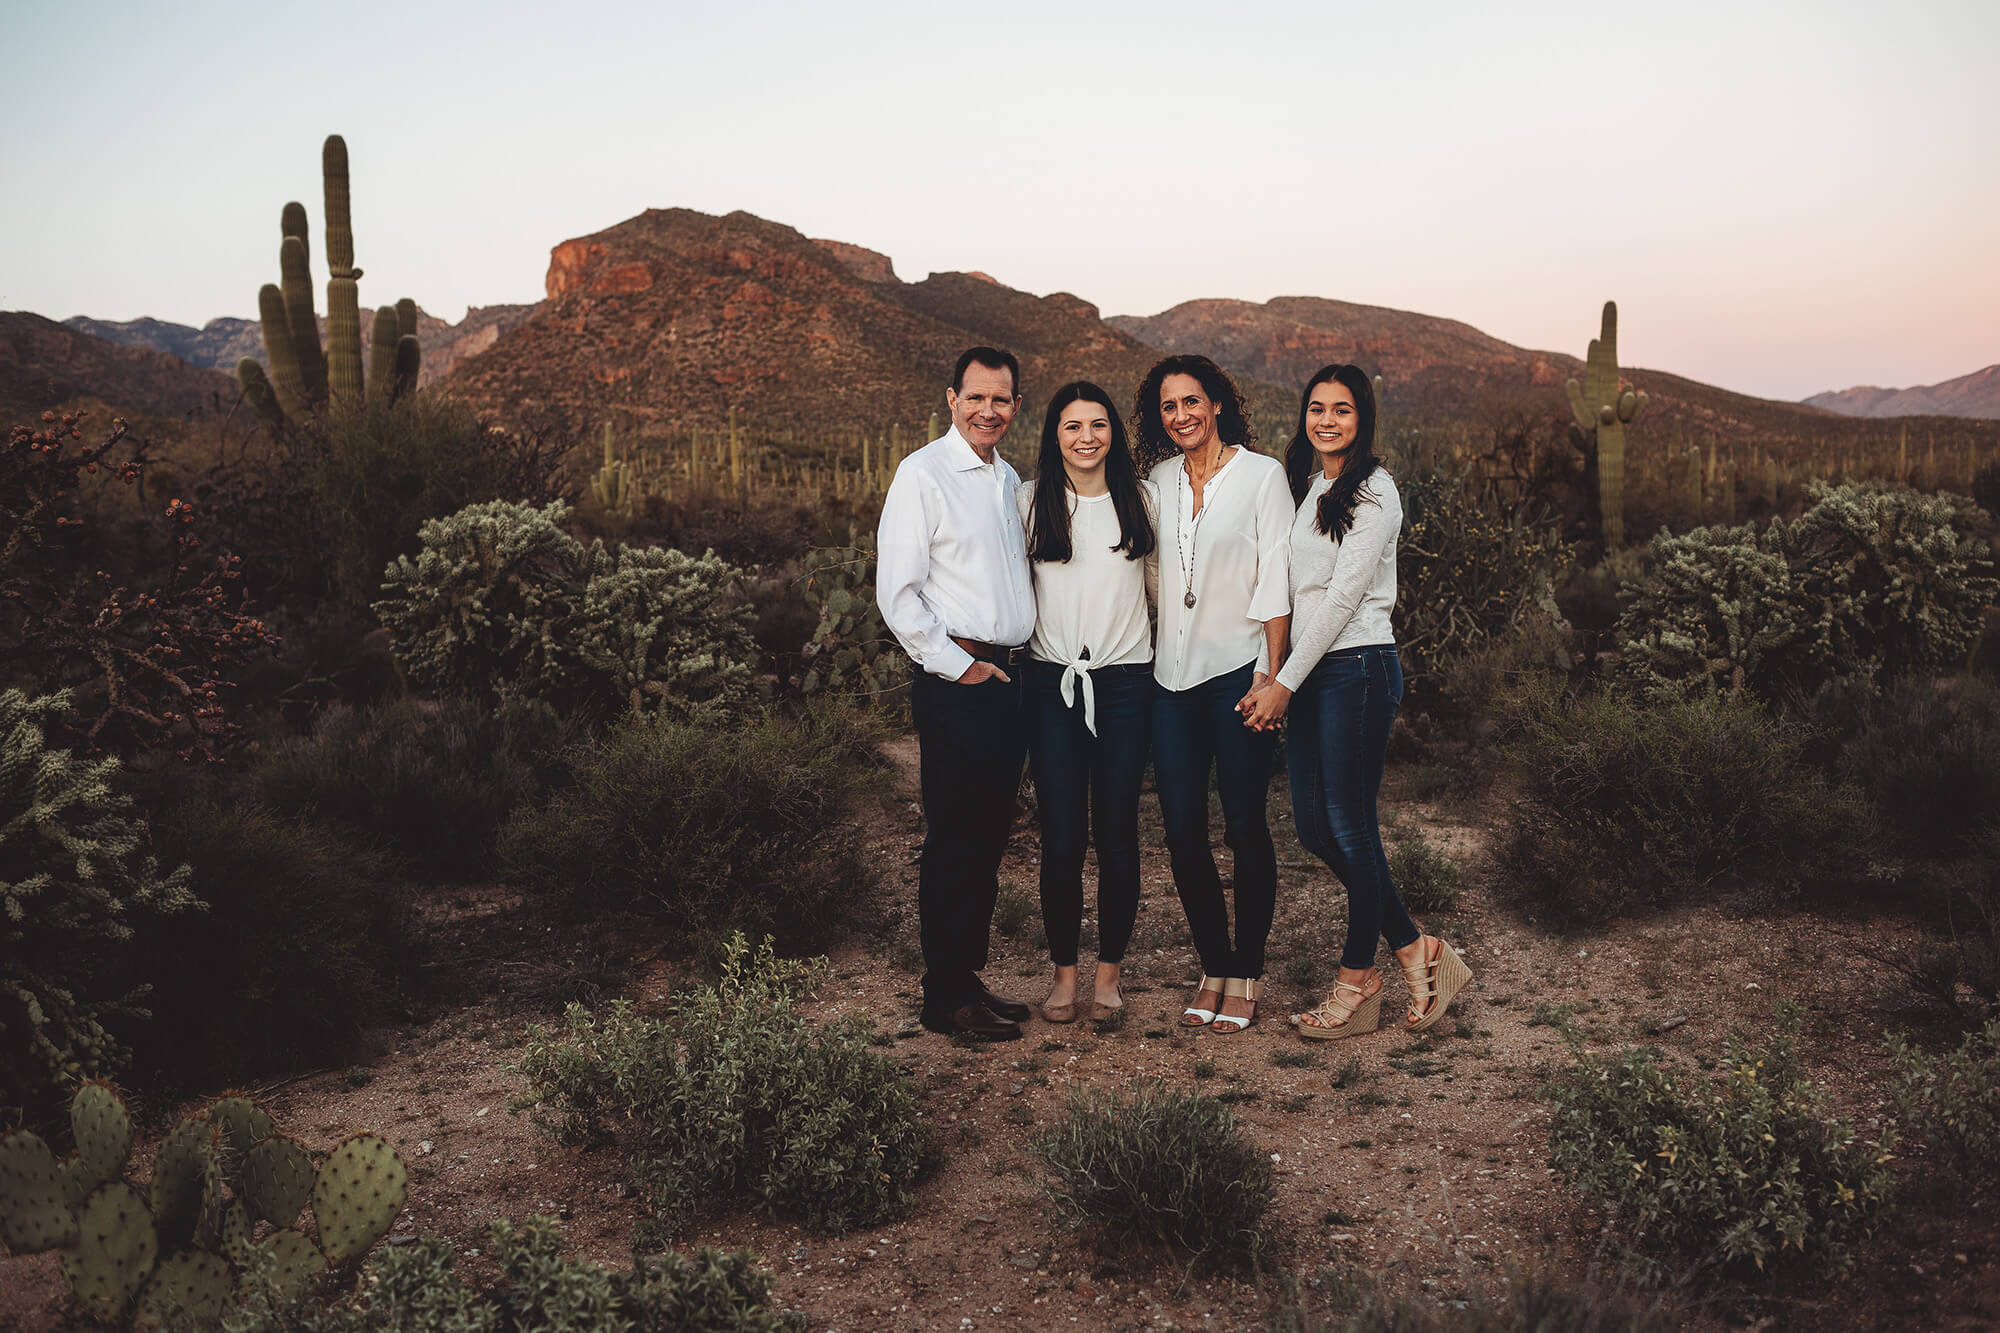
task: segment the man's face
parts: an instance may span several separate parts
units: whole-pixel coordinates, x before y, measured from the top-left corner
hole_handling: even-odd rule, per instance
[[[1004,367],[994,368],[975,362],[967,366],[960,390],[947,390],[947,399],[958,434],[983,455],[990,454],[1008,430],[1019,406],[1012,373]]]

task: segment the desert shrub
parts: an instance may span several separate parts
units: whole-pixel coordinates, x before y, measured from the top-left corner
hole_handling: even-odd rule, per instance
[[[2000,518],[2000,458],[1985,464],[1974,473],[1970,486],[1970,495],[1974,502],[1991,517]]]
[[[502,1218],[489,1224],[488,1235],[497,1273],[485,1284],[470,1285],[454,1266],[455,1246],[440,1237],[425,1236],[409,1247],[385,1251],[374,1260],[371,1281],[347,1301],[320,1309],[301,1308],[268,1282],[257,1285],[243,1305],[222,1320],[224,1333],[557,1333],[617,1333],[657,1329],[688,1333],[788,1333],[805,1328],[803,1316],[774,1309],[772,1278],[748,1251],[726,1253],[703,1246],[692,1258],[676,1253],[635,1257],[631,1268],[621,1271],[561,1256],[562,1233],[555,1221],[537,1216],[518,1226]]]
[[[147,824],[112,786],[120,767],[115,759],[86,760],[51,744],[50,733],[69,704],[67,694],[31,699],[16,689],[0,690],[0,1119],[45,1114],[62,1090],[79,1079],[111,1073],[128,1054],[106,1025],[121,1018],[143,1017],[144,988],[132,986],[126,973],[140,928],[148,932],[141,946],[150,955],[156,946],[151,934],[162,921],[199,908],[185,866],[163,873],[150,851]]]
[[[823,691],[877,703],[891,702],[906,698],[912,664],[885,624],[875,598],[876,559],[872,537],[861,536],[851,546],[814,549],[808,556],[803,580],[805,602],[817,616],[815,628],[800,653],[802,668],[795,684],[807,696]]]
[[[1527,621],[1561,622],[1549,592],[1550,581],[1571,559],[1570,549],[1534,507],[1508,504],[1493,487],[1448,471],[1426,471],[1398,479],[1406,516],[1397,554],[1398,608],[1397,639],[1414,704],[1422,705],[1434,689],[1434,677],[1450,663],[1479,650]]]
[[[374,401],[328,414],[288,432],[281,449],[284,469],[303,492],[330,585],[348,602],[361,607],[377,597],[382,571],[391,561],[416,551],[421,525],[481,502],[549,503],[565,497],[564,457],[573,441],[548,429],[516,433],[485,426],[470,406],[438,394],[418,394],[391,405]]]
[[[1513,829],[1497,850],[1504,881],[1574,925],[1600,921],[1628,911],[1661,905],[1713,885],[1795,892],[1859,877],[1869,859],[1867,807],[1854,787],[1832,783],[1801,757],[1809,735],[1802,726],[1774,716],[1751,702],[1705,696],[1646,700],[1611,692],[1582,696],[1550,691],[1525,697],[1510,754],[1523,779]]]
[[[268,654],[276,640],[242,605],[239,559],[204,545],[205,527],[184,499],[141,508],[148,567],[130,586],[109,571],[102,526],[78,514],[77,493],[87,477],[136,486],[152,462],[118,422],[98,444],[84,445],[80,415],[45,415],[41,428],[15,427],[0,447],[0,682],[42,695],[68,689],[73,707],[61,722],[67,744],[134,758],[156,752],[217,759],[235,743],[238,731],[225,712],[232,669]]]
[[[725,714],[747,695],[756,647],[748,629],[749,611],[728,598],[735,571],[718,559],[653,548],[584,546],[560,527],[566,505],[479,504],[422,525],[420,555],[399,557],[384,575],[385,598],[374,605],[413,679],[436,694],[462,694],[492,705],[507,696],[544,699],[562,709],[589,708],[608,714],[627,709],[662,710],[686,717],[713,718]]]
[[[398,857],[414,872],[430,879],[465,880],[488,874],[496,861],[499,832],[511,811],[541,793],[542,766],[561,741],[562,727],[551,708],[536,701],[512,700],[491,711],[465,698],[430,704],[404,699],[370,707],[335,706],[322,716],[310,737],[291,738],[274,747],[258,770],[258,792],[278,814],[310,815]]]
[[[1887,1040],[1897,1071],[1890,1091],[1901,1123],[1916,1138],[1937,1153],[1951,1173],[1980,1186],[2000,1179],[2000,1018],[1988,1021],[1983,1029],[1967,1034],[1957,1049],[1932,1057],[1894,1034]]]
[[[1175,1246],[1201,1256],[1242,1257],[1254,1253],[1272,1196],[1273,1170],[1270,1159],[1239,1130],[1230,1107],[1213,1097],[1156,1081],[1135,1083],[1124,1094],[1072,1088],[1066,1119],[1035,1139],[1032,1151],[1051,1173],[1044,1185],[1060,1210],[1097,1225],[1111,1235]]]
[[[744,1195],[759,1212],[798,1219],[817,1231],[840,1232],[902,1216],[912,1205],[914,1185],[935,1161],[915,1090],[895,1065],[871,1047],[866,1024],[851,1019],[815,1029],[794,1007],[820,983],[822,964],[779,961],[767,941],[754,953],[739,934],[726,946],[719,982],[679,990],[668,1020],[647,1019],[622,1001],[595,1015],[572,1004],[562,1030],[530,1029],[520,1063],[539,1124],[562,1142],[576,1142],[618,1124],[658,1215],[678,1220],[706,1201]]]
[[[1391,877],[1404,904],[1412,912],[1431,912],[1450,911],[1457,903],[1463,870],[1459,862],[1418,829],[1413,828],[1399,834],[1389,858]]]
[[[744,497],[715,494],[689,496],[643,495],[633,526],[664,546],[687,551],[710,551],[733,566],[752,567],[786,564],[806,554],[816,525],[814,511],[783,496],[756,491]]]
[[[150,934],[156,1017],[140,1056],[155,1073],[188,1083],[225,1078],[339,1056],[363,1027],[386,1016],[409,956],[400,902],[402,887],[378,858],[309,822],[274,814],[242,799],[196,795],[165,811],[154,824],[161,850],[192,865],[192,885],[210,907],[206,914],[176,918]]]
[[[1652,572],[1622,592],[1627,605],[1618,625],[1621,675],[1653,693],[1751,691],[1769,699],[1791,691],[1808,693],[1841,676],[1879,683],[1960,664],[1982,631],[1984,609],[2000,591],[1986,544],[1969,534],[1970,512],[1959,498],[1894,488],[1816,486],[1813,505],[1793,522],[1708,528],[1654,538]]]
[[[1328,1298],[1315,1302],[1288,1273],[1267,1323],[1268,1333],[1665,1333],[1683,1325],[1661,1300],[1590,1276],[1537,1272],[1510,1274],[1502,1287],[1482,1287],[1466,1299],[1441,1303],[1434,1298],[1400,1295],[1379,1278],[1346,1281],[1330,1269],[1327,1280],[1312,1285],[1329,1288]]]
[[[1796,1051],[1798,1014],[1787,1009],[1760,1046],[1733,1037],[1714,1076],[1692,1076],[1663,1063],[1651,1051],[1629,1047],[1614,1056],[1582,1056],[1552,1083],[1551,1165],[1621,1230],[1641,1268],[1673,1258],[1757,1267],[1789,1257],[1824,1266],[1841,1267],[1882,1222],[1891,1193],[1888,1144],[1861,1144],[1851,1129],[1829,1117],[1823,1091],[1803,1075]]]
[[[608,906],[644,908],[665,917],[681,950],[693,951],[734,929],[776,934],[782,944],[818,947],[863,879],[861,849],[849,821],[857,778],[877,732],[845,710],[827,704],[794,717],[760,713],[729,729],[695,725],[664,716],[632,717],[564,755],[565,783],[544,806],[519,809],[501,836],[502,864],[510,882],[581,912]]]
[[[1901,682],[1864,704],[1861,725],[1841,754],[1841,769],[1860,785],[1897,841],[1912,854],[1940,857],[1964,853],[1985,831],[2000,826],[2000,686],[1970,675],[1951,682],[1923,676]]]

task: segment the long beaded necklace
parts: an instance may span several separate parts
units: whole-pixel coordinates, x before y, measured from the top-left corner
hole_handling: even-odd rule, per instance
[[[1193,589],[1193,581],[1200,520],[1212,506],[1212,493],[1207,493],[1207,487],[1212,485],[1219,468],[1212,470],[1205,485],[1204,503],[1199,511],[1194,512],[1187,534],[1187,542],[1182,544],[1180,524],[1176,522],[1176,539],[1177,559],[1183,569],[1185,591],[1183,601],[1186,608],[1193,609],[1198,600]],[[1189,485],[1187,460],[1183,457],[1183,469],[1177,478],[1177,501],[1183,489]],[[1188,507],[1193,508],[1191,499]]]

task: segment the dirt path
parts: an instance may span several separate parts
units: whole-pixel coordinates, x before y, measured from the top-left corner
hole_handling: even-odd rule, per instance
[[[1568,1054],[1554,1019],[1573,1021],[1594,1045],[1647,1040],[1691,1058],[1719,1054],[1729,1030],[1757,1026],[1787,996],[1808,1012],[1809,1063],[1866,1133],[1881,1127],[1878,991],[1843,989],[1854,938],[1907,925],[1807,916],[1740,919],[1719,905],[1684,911],[1589,938],[1563,938],[1496,905],[1481,881],[1487,831],[1506,822],[1493,797],[1443,807],[1404,799],[1405,773],[1393,769],[1384,802],[1394,839],[1420,829],[1468,864],[1461,908],[1421,920],[1460,948],[1478,978],[1434,1034],[1413,1039],[1391,1030],[1337,1043],[1301,1043],[1283,1021],[1329,982],[1345,915],[1337,885],[1296,846],[1281,781],[1271,801],[1282,869],[1265,1020],[1242,1035],[1184,1035],[1174,1024],[1197,968],[1169,876],[1152,795],[1142,802],[1143,900],[1125,972],[1129,1014],[1114,1031],[1031,1021],[1023,1042],[962,1047],[918,1029],[913,875],[922,828],[914,799],[914,740],[893,742],[882,797],[865,833],[881,850],[880,929],[835,952],[831,980],[809,1011],[865,1015],[924,1094],[947,1159],[907,1220],[834,1240],[736,1210],[707,1216],[682,1242],[753,1248],[778,1275],[782,1300],[809,1313],[814,1330],[1261,1328],[1271,1296],[1248,1275],[1201,1274],[1051,1223],[1028,1142],[1063,1113],[1068,1090],[1156,1077],[1223,1095],[1278,1170],[1273,1224],[1284,1263],[1305,1278],[1353,1266],[1448,1300],[1516,1266],[1588,1272],[1598,1227],[1546,1168],[1548,1108],[1538,1091]],[[440,969],[476,998],[423,1025],[384,1033],[376,1060],[272,1088],[263,1099],[284,1127],[320,1147],[365,1127],[389,1136],[412,1168],[411,1201],[392,1241],[429,1231],[453,1237],[476,1268],[488,1220],[540,1212],[562,1217],[578,1253],[620,1262],[641,1214],[617,1151],[559,1149],[507,1109],[522,1083],[512,1069],[525,1023],[552,1018],[555,999],[651,950],[645,936],[565,940],[502,891],[436,893],[429,921]],[[1914,1253],[1886,1254],[1837,1287],[1801,1286],[1766,1316],[1779,1327],[1838,1302],[1843,1321],[1979,1327],[2000,1319],[2000,1251],[1990,1219],[1974,1211],[1913,1235]],[[1006,995],[1038,1003],[1048,981],[1034,910],[1036,839],[1024,818],[1003,868],[1003,911],[987,982]],[[0,1261],[0,1308],[22,1329],[52,1327],[59,1288],[51,1257]],[[642,1005],[664,999],[672,977],[661,964],[642,961],[621,990]],[[1384,1024],[1404,999],[1392,968]]]

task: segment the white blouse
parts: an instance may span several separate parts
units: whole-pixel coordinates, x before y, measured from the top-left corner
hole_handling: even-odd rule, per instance
[[[1386,470],[1378,467],[1360,489],[1351,527],[1338,542],[1316,528],[1318,503],[1332,483],[1322,475],[1316,478],[1298,508],[1290,532],[1290,576],[1294,608],[1291,654],[1276,679],[1294,693],[1324,656],[1335,649],[1394,644],[1392,615],[1397,595],[1396,556],[1403,515],[1398,490]]]
[[[1264,658],[1264,622],[1290,613],[1289,536],[1293,507],[1283,467],[1275,458],[1239,448],[1206,482],[1202,512],[1196,516],[1184,458],[1168,458],[1154,467],[1149,478],[1158,492],[1162,516],[1159,534],[1159,619],[1154,676],[1163,689],[1184,690]],[[1191,590],[1195,605],[1185,604]]]
[[[1086,726],[1096,735],[1094,689],[1088,672],[1097,667],[1150,662],[1154,656],[1147,593],[1157,577],[1157,553],[1137,561],[1112,548],[1121,541],[1120,521],[1109,494],[1085,497],[1068,491],[1072,555],[1068,562],[1031,561],[1036,609],[1035,627],[1029,646],[1033,658],[1065,667],[1060,686],[1064,706],[1071,706],[1081,688]],[[1021,484],[1016,495],[1022,522],[1032,541],[1035,482]],[[1158,500],[1151,482],[1141,481],[1140,487],[1149,517],[1157,524]]]

